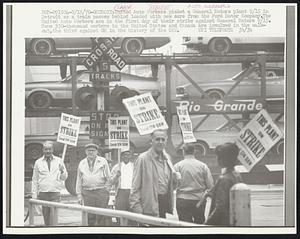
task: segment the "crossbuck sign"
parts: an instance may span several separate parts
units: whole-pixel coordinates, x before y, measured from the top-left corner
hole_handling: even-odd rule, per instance
[[[96,42],[96,46],[92,51],[88,57],[84,59],[83,63],[87,69],[88,69],[92,68],[95,64],[101,60],[102,60],[103,56],[107,56],[119,70],[121,70],[125,67],[126,63],[122,57],[117,53],[113,47],[112,47],[117,38],[98,38],[94,41]]]

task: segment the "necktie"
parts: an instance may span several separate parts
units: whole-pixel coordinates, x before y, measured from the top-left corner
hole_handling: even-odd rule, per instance
[[[49,172],[50,170],[50,164],[51,160],[52,159],[48,158],[46,160],[48,166]]]
[[[95,160],[90,160],[92,161],[88,160],[88,163],[90,172],[93,172],[93,168],[94,166]]]

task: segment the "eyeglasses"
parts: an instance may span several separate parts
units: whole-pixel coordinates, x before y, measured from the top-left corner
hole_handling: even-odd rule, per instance
[[[155,141],[159,142],[160,141],[165,142],[166,140],[166,138],[155,138]]]

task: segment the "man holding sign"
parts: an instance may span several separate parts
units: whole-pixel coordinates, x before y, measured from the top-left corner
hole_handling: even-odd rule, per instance
[[[49,201],[53,201],[57,202],[60,201],[60,191],[63,186],[63,182],[68,178],[68,174],[62,159],[53,155],[53,141],[46,141],[43,145],[43,150],[44,156],[36,160],[34,167],[32,181],[32,198]],[[44,220],[46,226],[50,225],[52,217],[49,207],[44,207],[43,205],[42,209]]]

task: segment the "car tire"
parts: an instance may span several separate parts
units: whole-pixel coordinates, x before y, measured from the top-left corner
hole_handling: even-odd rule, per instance
[[[97,92],[95,88],[93,87],[82,87],[78,89],[75,94],[75,101],[76,107],[77,105],[79,109],[85,111],[91,111],[96,110],[97,104]]]
[[[279,155],[283,155],[284,153],[284,140],[280,140],[276,145],[276,154]]]
[[[35,162],[38,158],[42,157],[43,153],[42,148],[44,147],[40,144],[36,143],[32,144],[30,144],[25,147],[25,163],[24,167],[25,171],[25,178],[29,178],[30,179],[32,178],[33,170]]]
[[[122,51],[126,54],[141,54],[144,49],[144,43],[143,39],[139,38],[125,38],[122,43]]]
[[[209,148],[206,142],[202,141],[197,141],[195,144],[195,155],[197,152],[199,156],[206,156],[208,154]]]
[[[221,55],[225,55],[226,54],[230,51],[232,44],[229,38],[219,37],[215,37],[217,38],[214,38],[209,42],[208,47],[210,53]]]
[[[28,106],[33,109],[37,109],[48,108],[51,106],[52,102],[52,98],[50,94],[46,92],[42,91],[38,91],[31,94],[28,99]]]
[[[54,52],[54,43],[52,39],[44,38],[36,38],[32,40],[31,45],[31,52],[35,55],[45,56],[49,55]]]
[[[34,161],[41,157],[43,154],[43,148],[42,144],[34,143],[36,144],[30,144],[25,147],[25,157],[26,161],[27,159],[31,161]]]
[[[225,95],[223,91],[215,89],[211,90],[206,91],[206,92],[208,95],[210,99],[222,99],[224,96]]]
[[[77,172],[75,171],[69,171],[68,173],[68,177],[65,181],[65,187],[68,192],[72,195],[76,196],[76,188]]]

